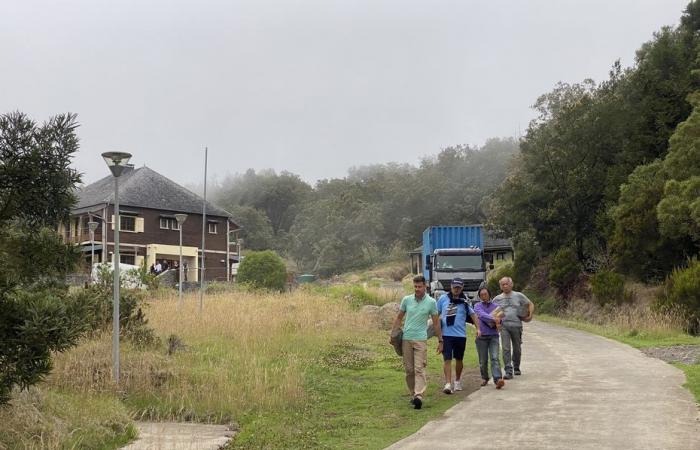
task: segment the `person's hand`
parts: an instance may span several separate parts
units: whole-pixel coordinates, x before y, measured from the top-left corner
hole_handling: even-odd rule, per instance
[[[530,322],[532,320],[532,316],[533,315],[529,314],[528,315],[522,318],[521,320],[524,322]]]
[[[439,354],[443,352],[443,347],[444,343],[441,341],[439,341],[437,347],[437,351],[435,352]]]
[[[482,334],[480,328],[477,328],[476,333],[477,337],[481,337]]]

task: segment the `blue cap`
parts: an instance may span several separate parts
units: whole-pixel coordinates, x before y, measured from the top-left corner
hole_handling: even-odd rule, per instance
[[[463,287],[463,283],[462,279],[458,278],[454,278],[451,282],[451,286],[453,287],[456,286]]]

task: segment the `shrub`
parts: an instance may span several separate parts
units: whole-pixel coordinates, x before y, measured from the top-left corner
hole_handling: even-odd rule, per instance
[[[617,304],[626,303],[632,301],[632,294],[630,290],[625,289],[624,280],[623,276],[615,272],[607,270],[603,270],[591,276],[591,288],[593,297],[601,306],[612,303]]]
[[[657,301],[657,306],[664,310],[679,310],[686,318],[686,327],[688,332],[695,335],[700,334],[700,261],[695,257],[688,261],[688,266],[684,268],[675,268],[667,278],[665,284],[664,289]]]
[[[238,282],[249,284],[254,287],[278,291],[284,290],[287,277],[285,264],[282,259],[273,251],[264,251],[260,252],[252,252],[246,255],[240,264],[238,272]]]
[[[581,266],[573,249],[564,247],[558,250],[554,255],[551,261],[549,276],[549,281],[557,290],[557,292],[561,298],[569,299],[574,288],[578,281],[581,270]]]

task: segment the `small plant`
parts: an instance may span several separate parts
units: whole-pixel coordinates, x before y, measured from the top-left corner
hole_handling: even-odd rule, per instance
[[[241,263],[238,272],[238,280],[240,283],[249,284],[254,287],[276,291],[284,291],[287,278],[286,268],[282,259],[273,251],[262,251],[248,253]]]

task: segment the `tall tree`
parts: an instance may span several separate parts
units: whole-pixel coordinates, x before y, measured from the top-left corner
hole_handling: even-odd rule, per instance
[[[57,224],[67,216],[74,201],[73,191],[80,178],[76,171],[69,167],[71,158],[78,149],[78,139],[75,132],[77,126],[75,114],[60,115],[40,126],[22,113],[11,113],[0,116],[0,268],[0,385],[0,404],[8,401],[13,386],[25,387],[41,380],[51,369],[51,352],[63,350],[74,344],[86,327],[83,314],[78,303],[71,301],[64,282],[65,276],[77,263],[77,255],[73,248],[63,243],[56,231]]]

